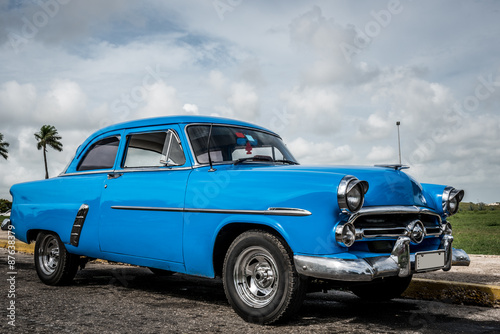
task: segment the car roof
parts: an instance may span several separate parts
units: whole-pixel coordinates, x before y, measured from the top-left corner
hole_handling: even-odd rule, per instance
[[[173,116],[167,116],[161,117],[140,119],[111,125],[96,132],[94,135],[97,135],[116,130],[132,128],[178,123],[178,124],[201,123],[212,123],[234,125],[240,126],[253,127],[273,133],[273,132],[260,126],[250,123],[233,119],[211,116],[180,115]]]
[[[223,124],[255,128],[277,135],[277,134],[263,127],[247,122],[227,118],[211,116],[183,115],[176,115],[172,116],[168,116],[152,118],[147,118],[124,122],[111,125],[103,128],[95,132],[87,138],[83,144],[77,149],[77,155],[93,140],[97,137],[112,131],[144,127],[171,124],[183,124],[204,123]]]

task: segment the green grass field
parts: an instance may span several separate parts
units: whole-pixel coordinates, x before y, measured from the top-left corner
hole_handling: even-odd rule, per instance
[[[461,204],[461,211],[448,219],[452,223],[454,239],[453,248],[463,248],[468,254],[500,255],[500,211],[498,207],[493,210],[489,207],[480,211],[467,211],[463,209],[468,209],[466,202],[465,205]]]

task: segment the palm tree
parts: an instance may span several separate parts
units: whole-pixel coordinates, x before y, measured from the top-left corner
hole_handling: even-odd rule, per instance
[[[4,141],[3,139],[4,137],[2,133],[0,133],[0,156],[7,160],[8,158],[8,152],[7,148],[10,144],[9,143]]]
[[[49,178],[46,153],[47,151],[47,145],[60,152],[61,153],[63,145],[60,141],[62,139],[59,135],[55,127],[50,125],[43,125],[40,130],[40,131],[34,134],[38,142],[37,147],[38,151],[43,148],[43,153],[45,168],[46,176],[45,174],[45,179]]]

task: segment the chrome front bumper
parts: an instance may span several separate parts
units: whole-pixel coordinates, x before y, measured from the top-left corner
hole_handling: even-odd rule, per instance
[[[410,238],[406,236],[400,236],[396,242],[390,256],[375,257],[360,259],[343,259],[311,256],[295,255],[294,260],[296,268],[299,274],[306,276],[322,279],[359,282],[362,281],[370,281],[378,278],[394,276],[406,277],[415,272],[414,269],[415,255],[410,254]],[[437,268],[446,271],[450,270],[452,266],[468,266],[470,262],[469,257],[466,252],[460,249],[453,249],[451,245],[454,237],[450,235],[445,235],[442,240],[440,248],[445,251],[445,265],[441,268]]]

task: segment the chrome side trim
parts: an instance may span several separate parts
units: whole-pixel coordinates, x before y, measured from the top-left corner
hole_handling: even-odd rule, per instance
[[[160,171],[165,172],[170,171],[189,170],[194,169],[190,166],[182,167],[168,166],[170,167],[150,167],[134,168],[118,169],[113,172],[117,173],[121,173],[138,172],[156,172]]]
[[[87,171],[77,172],[62,174],[57,177],[61,177],[70,176],[83,175],[98,174],[103,173],[103,174],[115,172],[114,171],[113,169],[102,169],[104,170]]]
[[[81,233],[89,208],[90,207],[86,204],[82,204],[79,209],[75,218],[75,220],[71,231],[70,240],[70,244],[76,247],[79,245],[79,241]]]
[[[279,216],[308,216],[313,213],[303,209],[291,208],[278,208],[272,207],[265,210],[243,210],[221,209],[214,209],[180,208],[158,207],[129,206],[128,206],[111,206],[112,209],[125,210],[152,211],[180,212],[199,213],[209,213],[232,214],[264,215]]]

